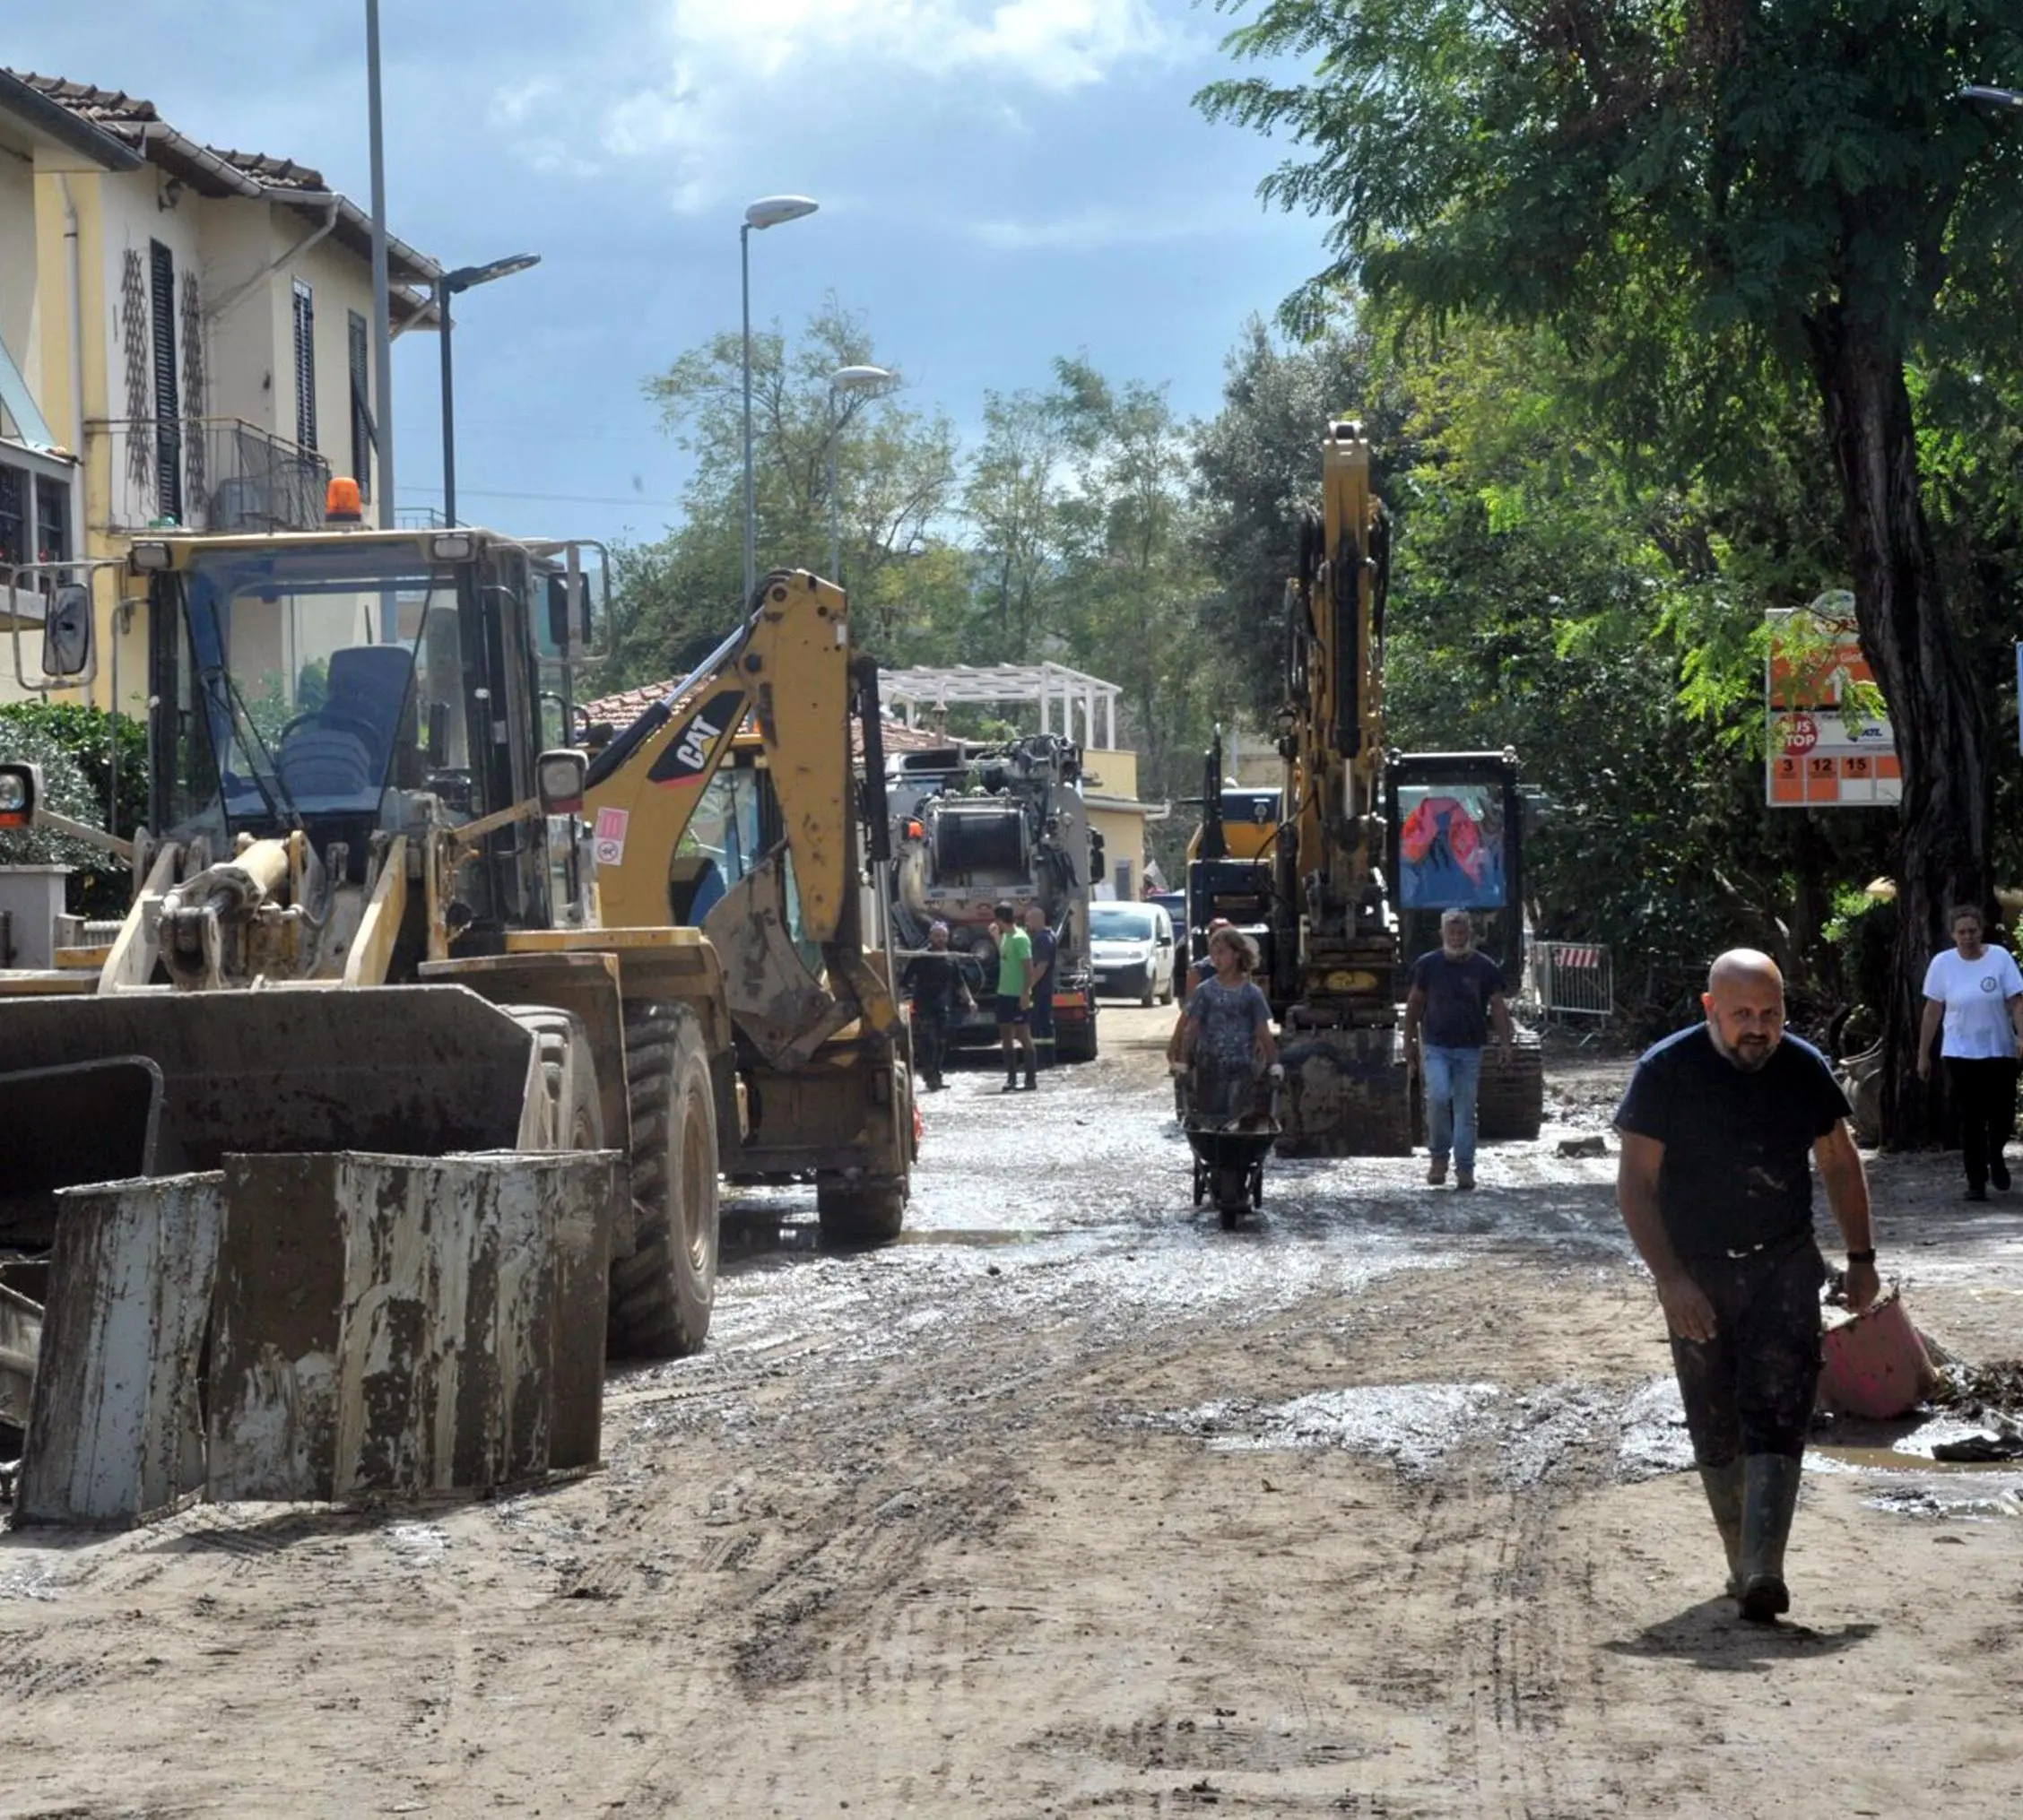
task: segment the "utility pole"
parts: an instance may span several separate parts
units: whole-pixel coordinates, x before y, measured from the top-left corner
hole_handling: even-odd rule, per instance
[[[375,479],[376,521],[381,529],[391,529],[395,524],[393,393],[390,363],[391,322],[382,122],[378,0],[366,0],[372,237],[375,430],[378,472]]]

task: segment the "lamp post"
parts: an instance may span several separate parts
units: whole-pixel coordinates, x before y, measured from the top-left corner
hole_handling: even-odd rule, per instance
[[[813,199],[794,195],[779,195],[759,199],[747,207],[740,231],[742,306],[742,389],[744,516],[743,536],[744,602],[748,611],[756,588],[756,528],[751,411],[751,348],[749,243],[751,233],[815,213],[819,205]]]
[[[374,426],[378,456],[379,495],[377,516],[379,528],[389,529],[395,524],[392,382],[390,368],[391,319],[383,144],[378,0],[366,0],[369,161],[371,198],[371,244],[376,421]]]
[[[1991,102],[2013,108],[2023,108],[2023,91],[1998,87],[1981,85],[1967,85],[1958,91],[1958,99]]]
[[[445,522],[453,527],[456,523],[452,333],[449,299],[476,286],[529,269],[539,263],[538,255],[517,255],[477,266],[465,266],[443,273],[435,283],[435,300],[440,340],[442,469]]]
[[[840,586],[843,581],[841,560],[836,451],[841,426],[837,414],[837,395],[843,391],[875,394],[894,383],[895,376],[889,370],[874,365],[855,365],[839,368],[830,376],[829,394],[829,425],[826,447],[830,542],[829,578]]]

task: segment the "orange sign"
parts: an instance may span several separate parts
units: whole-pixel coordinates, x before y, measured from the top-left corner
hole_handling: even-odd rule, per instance
[[[1861,652],[1851,594],[1824,594],[1811,608],[1767,613],[1767,801],[1773,806],[1810,807],[1889,805],[1901,800],[1902,780],[1893,734],[1872,672]]]

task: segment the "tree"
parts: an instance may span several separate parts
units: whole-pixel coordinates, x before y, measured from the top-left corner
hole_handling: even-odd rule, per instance
[[[1056,360],[1055,403],[1072,475],[1058,509],[1061,545],[1057,626],[1071,662],[1120,684],[1127,737],[1142,754],[1150,786],[1166,792],[1192,782],[1192,754],[1206,727],[1204,681],[1212,656],[1201,628],[1201,610],[1210,585],[1196,559],[1184,428],[1174,418],[1163,388],[1136,381],[1115,386],[1082,358]]]
[[[777,329],[753,334],[752,358],[754,507],[759,572],[784,566],[825,572],[829,565],[830,471],[833,464],[845,580],[864,616],[858,641],[880,649],[906,630],[907,592],[873,585],[884,569],[908,565],[930,549],[952,505],[956,482],[954,432],[945,417],[909,412],[898,399],[904,377],[880,394],[832,389],[829,376],[848,366],[881,365],[864,319],[830,297],[792,346]],[[709,611],[726,630],[740,609],[743,500],[743,386],[742,334],[725,332],[683,355],[645,386],[668,428],[698,461],[683,497],[686,579],[707,589],[706,597],[688,596],[688,611]]]
[[[1027,389],[1010,394],[985,393],[985,441],[972,462],[963,494],[964,510],[975,532],[974,555],[979,611],[979,654],[1004,662],[1027,657],[1051,627],[1047,593],[1061,557],[1065,433],[1060,399]]]
[[[1679,318],[1700,342],[1810,379],[1841,506],[1844,564],[1853,580],[1862,644],[1891,707],[1906,770],[1897,870],[1901,911],[1897,990],[1887,1009],[1884,1119],[1893,1141],[1917,1141],[1932,1131],[1936,1106],[1912,1073],[1921,974],[1949,901],[1989,897],[1990,797],[1984,721],[1954,621],[1924,507],[1909,365],[1914,357],[1972,351],[1989,318],[1971,306],[1999,285],[2023,225],[2023,145],[1954,100],[1960,83],[2023,66],[2023,23],[2007,0],[1220,0],[1256,16],[1227,41],[1246,60],[1299,58],[1319,74],[1305,83],[1263,74],[1214,83],[1200,98],[1208,113],[1293,136],[1312,156],[1283,163],[1264,186],[1272,200],[1327,216],[1333,261],[1292,306],[1307,316],[1347,282],[1432,316],[1461,309],[1551,323],[1589,344],[1651,345]]]

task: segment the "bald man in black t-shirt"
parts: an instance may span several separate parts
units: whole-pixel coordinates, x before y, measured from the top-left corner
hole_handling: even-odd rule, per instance
[[[1740,949],[1720,956],[1709,972],[1706,1022],[1661,1042],[1642,1057],[1615,1119],[1622,1141],[1617,1198],[1632,1238],[1656,1280],[1697,1460],[1729,1559],[1730,1589],[1745,1617],[1765,1622],[1790,1608],[1782,1569],[1821,1358],[1819,1294],[1826,1270],[1813,1235],[1810,1165],[1816,1161],[1847,1248],[1847,1303],[1859,1311],[1879,1293],[1865,1173],[1845,1122],[1849,1107],[1822,1055],[1800,1040],[1784,1036],[1783,978],[1767,955]]]

